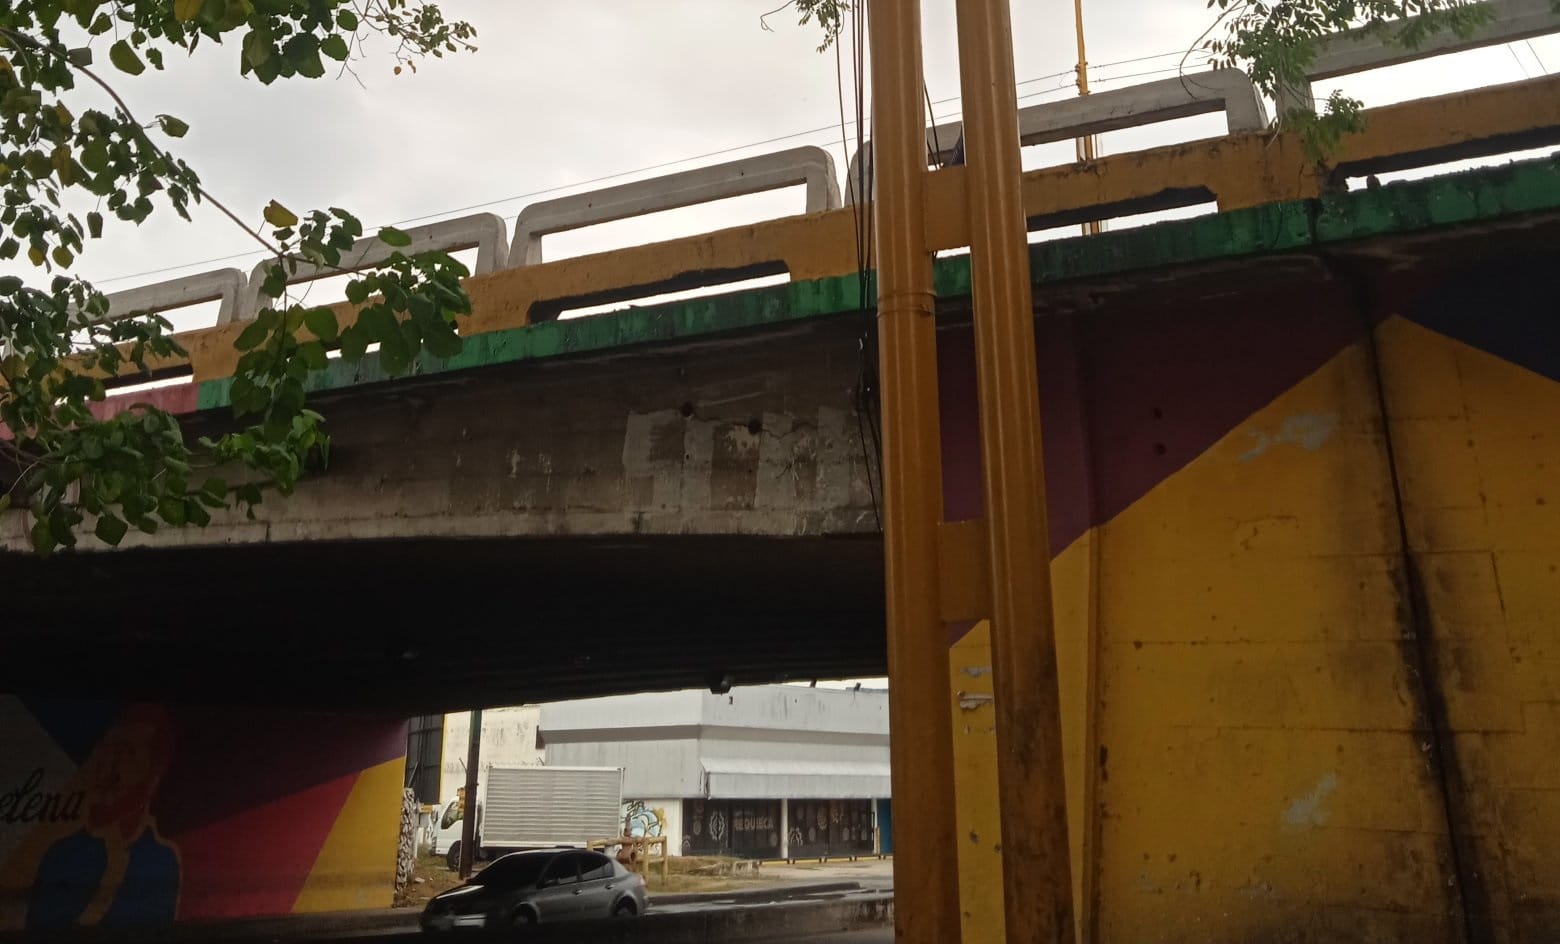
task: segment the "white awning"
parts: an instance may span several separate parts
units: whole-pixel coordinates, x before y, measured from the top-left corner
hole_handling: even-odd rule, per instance
[[[705,795],[710,798],[739,799],[777,799],[886,798],[890,796],[890,769],[887,763],[857,762],[831,762],[800,760],[704,759],[700,761],[704,772]]]

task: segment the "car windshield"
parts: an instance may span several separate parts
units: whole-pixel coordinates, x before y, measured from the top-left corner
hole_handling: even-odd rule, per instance
[[[542,870],[555,856],[549,855],[521,854],[506,856],[499,859],[483,870],[475,874],[470,880],[472,884],[514,887],[521,887],[534,884],[540,876]]]

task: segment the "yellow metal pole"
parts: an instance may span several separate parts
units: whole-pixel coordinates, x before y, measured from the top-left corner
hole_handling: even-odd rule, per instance
[[[1083,9],[1083,0],[1074,0],[1075,26],[1077,45],[1077,54],[1076,81],[1080,96],[1086,96],[1090,94],[1088,78]],[[1092,161],[1096,158],[1097,140],[1095,135],[1085,135],[1077,140],[1077,155],[1080,162]],[[1098,234],[1102,228],[1099,221],[1089,221],[1082,224],[1083,232],[1087,235]]]
[[[1002,828],[1006,940],[1028,944],[1071,944],[1074,935],[1056,654],[1055,650],[1033,313],[1024,215],[1009,0],[957,0],[966,155],[980,423],[992,590],[991,629]]]
[[[959,940],[951,717],[947,707],[948,646],[939,608],[937,530],[942,514],[942,484],[932,260],[924,239],[924,186],[927,170],[922,102],[923,75],[919,0],[869,0],[874,132],[875,218],[883,430],[884,530],[890,685],[891,766],[896,819],[907,827],[896,831],[894,867],[897,939],[900,944],[950,944]]]

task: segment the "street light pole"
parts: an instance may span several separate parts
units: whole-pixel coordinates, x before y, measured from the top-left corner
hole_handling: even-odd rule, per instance
[[[482,724],[482,709],[474,709],[470,714],[470,727],[468,737],[468,750],[466,767],[465,804],[462,820],[462,834],[458,873],[461,879],[468,879],[472,873],[476,849],[476,822],[478,814],[478,775],[480,760],[480,748]]]

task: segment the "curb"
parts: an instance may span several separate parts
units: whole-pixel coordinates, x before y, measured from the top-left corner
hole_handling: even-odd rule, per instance
[[[781,884],[760,888],[719,891],[659,894],[649,894],[649,906],[694,904],[704,902],[775,903],[822,894],[858,892],[864,890],[858,882],[834,882],[787,885]]]
[[[273,916],[239,919],[194,921],[120,928],[80,927],[40,931],[0,933],[0,944],[150,944],[211,941],[273,941],[352,933],[417,931],[419,910],[405,908]]]
[[[772,938],[823,934],[891,926],[895,909],[892,894],[874,894],[843,900],[786,902],[726,910],[657,915],[653,910],[633,922],[607,921],[536,927],[526,934],[486,937],[490,940],[517,940],[531,942],[588,942],[592,944],[725,944],[730,941],[761,941]]]

